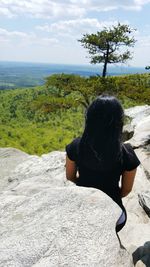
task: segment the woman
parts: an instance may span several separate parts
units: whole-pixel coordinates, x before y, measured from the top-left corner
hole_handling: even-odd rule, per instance
[[[93,187],[101,190],[111,197],[122,209],[122,213],[116,225],[116,231],[119,232],[125,224],[126,220],[126,212],[121,200],[131,192],[136,172],[136,169],[140,162],[134,152],[130,144],[122,144],[122,133],[124,114],[122,106],[115,97],[103,95],[98,97],[97,97],[89,107],[86,114],[85,124],[85,128],[81,138],[74,139],[70,144],[66,146],[66,150],[67,154],[66,159],[66,176],[68,180],[75,182],[77,186]],[[119,186],[119,181],[122,184]]]

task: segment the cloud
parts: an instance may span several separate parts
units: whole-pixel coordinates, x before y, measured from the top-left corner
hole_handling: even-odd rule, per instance
[[[1,0],[0,5],[0,14],[8,17],[19,16],[26,16],[38,18],[42,18],[46,19],[54,17],[64,17],[62,16],[69,17],[80,17],[84,15],[85,13],[85,9],[79,5],[74,5],[76,4],[71,3],[71,1],[64,1],[44,0],[21,0],[23,1],[17,0]]]
[[[43,33],[55,36],[60,39],[62,43],[67,42],[76,41],[81,38],[83,34],[87,33],[90,34],[95,32],[100,31],[105,27],[110,27],[113,25],[117,25],[118,21],[117,20],[113,20],[101,21],[95,18],[79,18],[79,19],[59,21],[54,23],[49,24],[47,23],[43,25],[36,26],[36,30],[43,32]],[[127,21],[122,21],[123,24],[129,24],[129,22]]]
[[[37,45],[42,46],[54,45],[58,44],[58,40],[56,38],[52,38],[40,37],[34,33],[28,33],[16,31],[9,31],[3,28],[0,28],[0,42],[6,43],[12,45],[15,43],[18,47],[18,45],[25,46]]]
[[[106,1],[98,0],[83,0],[81,1],[80,2],[80,6],[86,6],[88,10],[103,11],[107,11],[117,9],[133,9],[138,10],[136,9],[141,9],[143,5],[150,3],[150,0],[128,0],[124,1],[116,0],[104,0]],[[77,4],[78,2],[78,0],[73,0],[71,1]]]
[[[101,11],[107,11],[121,8],[122,9],[131,9],[140,10],[143,5],[150,3],[150,0],[128,0],[124,1],[116,0],[104,0],[106,1],[100,0],[62,0],[29,0],[0,0],[0,15],[2,15],[10,18],[16,16],[26,16],[38,18],[44,18],[44,19],[60,17],[63,18],[67,18],[84,17],[84,15],[93,10],[98,12]]]
[[[74,30],[78,31],[78,30],[82,31],[82,29],[87,28],[85,29],[94,28],[101,28],[105,25],[107,24],[107,26],[111,24],[112,23],[106,22],[107,23],[99,22],[99,20],[95,18],[83,18],[85,19],[81,19],[69,20],[59,21],[55,23],[50,24],[46,24],[42,26],[37,26],[36,28],[44,31],[51,32],[59,31],[68,32],[72,32]]]
[[[12,37],[10,38],[15,37],[25,38],[28,37],[28,34],[24,33],[25,32],[13,31],[9,31],[3,28],[0,28],[0,36],[7,37]]]
[[[136,4],[141,6],[146,4],[150,3],[150,0],[135,0],[135,2]]]
[[[99,21],[98,19],[94,18],[82,18],[78,19],[70,20],[59,21],[54,23],[37,26],[36,29],[39,30],[46,32],[52,33],[58,35],[64,35],[64,34],[69,36],[69,35],[73,37],[74,36],[78,36],[84,33],[90,33],[95,32],[99,30],[99,31],[105,27],[109,27],[113,25],[117,24],[117,21]]]

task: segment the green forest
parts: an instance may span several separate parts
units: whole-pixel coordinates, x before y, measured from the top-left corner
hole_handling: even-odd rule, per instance
[[[81,135],[84,127],[84,118],[85,110],[89,103],[98,95],[105,93],[117,96],[125,108],[137,105],[150,104],[150,74],[139,74],[109,77],[105,78],[99,76],[87,77],[83,77],[75,75],[63,74],[56,74],[51,76],[47,77],[45,84],[37,87],[20,89],[0,90],[0,147],[12,147],[20,149],[30,154],[35,154],[39,155],[56,150],[64,150],[67,143],[68,143],[75,137]]]

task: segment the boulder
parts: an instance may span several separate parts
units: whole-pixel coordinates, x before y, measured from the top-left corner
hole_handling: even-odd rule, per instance
[[[127,218],[128,216],[127,222],[125,226],[119,233],[120,238],[122,243],[128,251],[132,254],[136,248],[137,249],[140,246],[144,244],[145,242],[149,241],[148,239],[150,236],[150,220],[149,218],[143,209],[139,204],[139,200],[138,195],[145,191],[145,188],[148,188],[150,184],[146,176],[142,167],[142,166],[138,168],[134,183],[132,192],[127,196],[128,197],[123,198],[124,207],[125,205],[127,212]]]
[[[97,267],[101,266],[106,267],[128,267],[132,266],[131,258],[125,249],[121,249],[115,231],[115,224],[121,212],[120,208],[107,195],[100,191],[92,188],[84,188],[75,186],[63,187],[55,187],[39,185],[31,179],[28,183],[28,191],[24,184],[25,181],[21,181],[20,185],[13,190],[9,190],[0,195],[0,214],[1,218],[0,237],[0,266],[31,267],[31,266],[42,267],[71,266],[69,267],[90,266]]]
[[[138,168],[132,192],[125,198],[123,200],[125,208],[126,207],[128,219],[125,226],[119,233],[120,238],[122,243],[131,254],[133,253],[133,257],[134,263],[136,267],[145,266],[150,266],[149,258],[150,252],[150,245],[146,245],[146,250],[144,244],[149,244],[150,238],[150,220],[147,214],[147,212],[149,216],[150,201],[149,197],[150,191],[146,191],[150,188],[150,144],[150,106],[146,105],[147,106],[140,106],[132,108],[125,110],[125,114],[130,117],[131,123],[129,129],[126,125],[126,130],[129,136],[132,130],[134,131],[133,136],[126,142],[129,142],[135,150],[135,154],[136,153],[141,162],[141,166]]]
[[[0,215],[1,219],[0,224],[0,267],[8,266],[23,267],[34,266],[38,267],[43,266],[86,266],[121,267],[132,266],[131,257],[126,250],[121,249],[115,230],[115,224],[121,212],[120,208],[109,197],[99,190],[88,188],[77,187],[73,183],[66,180],[65,175],[65,153],[56,151],[40,157],[25,155],[21,162],[16,160],[16,166],[5,176],[9,181],[3,190],[0,195]],[[13,148],[8,151],[7,156],[3,158],[4,166],[9,163],[7,157],[11,158],[14,152]]]
[[[139,259],[142,257],[138,254],[139,250],[137,249],[147,242],[150,241],[150,220],[144,210],[139,203],[139,194],[142,194],[142,192],[145,192],[146,188],[150,188],[150,183],[147,178],[143,168],[144,167],[140,166],[137,171],[133,188],[132,192],[125,198],[123,200],[125,208],[126,206],[127,214],[127,222],[124,228],[119,232],[119,236],[123,245],[127,250],[131,254],[137,251],[136,253]],[[138,262],[136,266],[150,266],[148,265],[139,265],[144,263]],[[146,258],[146,255],[144,259],[148,259],[148,253]]]

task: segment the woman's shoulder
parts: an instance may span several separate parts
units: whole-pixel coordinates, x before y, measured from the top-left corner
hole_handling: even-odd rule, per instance
[[[139,166],[140,162],[131,144],[129,143],[123,143],[122,147],[123,159],[124,170],[125,170],[129,171],[134,169],[138,167],[136,166]]]
[[[77,137],[73,139],[70,144],[74,144],[74,145],[79,143],[81,139],[81,137]]]
[[[68,146],[73,148],[79,145],[81,138],[82,137],[76,137],[78,138],[74,138],[66,147],[68,147]]]
[[[78,149],[81,138],[79,137],[78,137],[74,139],[66,146],[66,151],[67,155],[71,161],[72,160],[75,161],[77,156]]]

